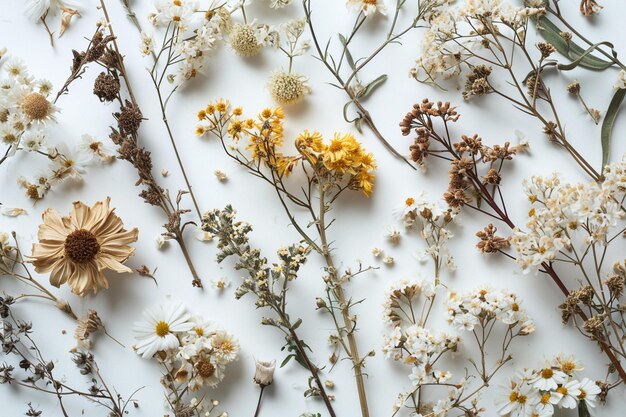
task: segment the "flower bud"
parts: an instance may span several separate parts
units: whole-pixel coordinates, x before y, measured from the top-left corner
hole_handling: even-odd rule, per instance
[[[255,374],[253,379],[256,384],[263,388],[270,385],[273,381],[273,377],[276,365],[276,360],[268,361],[260,361],[256,360],[256,369]]]

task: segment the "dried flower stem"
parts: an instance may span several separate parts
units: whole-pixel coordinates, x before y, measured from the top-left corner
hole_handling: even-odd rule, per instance
[[[341,73],[341,68],[345,60],[350,60],[349,44],[355,37],[365,21],[367,16],[361,11],[357,16],[351,33],[347,36],[343,36],[342,54],[337,60],[328,52],[328,46],[323,50],[318,39],[312,17],[311,0],[303,0],[303,7],[315,48],[319,59],[336,80],[340,89],[344,90],[353,105],[357,108],[359,115],[356,120],[348,120],[344,110],[344,118],[350,122],[354,122],[360,131],[360,120],[364,121],[374,134],[389,151],[396,157],[403,160],[406,164],[415,169],[413,165],[387,141],[376,125],[371,114],[364,106],[362,101],[366,96],[355,91],[352,81],[358,80],[359,72],[388,46],[397,42],[408,32],[419,27],[419,23],[432,6],[431,2],[418,3],[418,14],[407,27],[396,32],[396,27],[400,11],[406,0],[397,0],[391,25],[384,41],[368,56],[358,61],[357,65],[353,65],[345,80]]]
[[[180,208],[180,204],[184,192],[180,192],[174,202],[168,191],[159,186],[158,182],[152,172],[152,164],[150,153],[144,148],[139,147],[139,141],[137,131],[138,127],[133,125],[131,129],[113,129],[111,137],[119,147],[120,157],[130,162],[138,171],[140,179],[137,185],[143,185],[148,188],[141,195],[147,203],[160,207],[169,222],[164,226],[168,235],[178,243],[192,276],[192,285],[196,287],[202,287],[202,282],[191,259],[184,237],[184,229],[190,222],[181,224],[181,216],[188,211]],[[110,35],[105,38],[100,38],[96,46],[94,42],[101,28],[99,28],[88,44],[87,51],[91,51],[95,47],[100,47],[104,44],[101,55],[94,60],[105,68],[107,68],[108,74],[118,79],[122,77],[131,100],[125,103],[120,91],[116,92],[115,100],[119,102],[122,112],[133,106],[133,111],[140,112],[133,91],[123,59],[114,36],[105,2],[101,0],[100,4]],[[58,93],[55,101],[69,91],[69,86],[85,73],[87,64],[95,59],[87,53],[80,54],[76,51],[72,73]],[[102,62],[101,57],[103,53],[112,55],[115,62]],[[113,43],[113,48],[105,47],[108,42]]]
[[[92,353],[75,352],[72,359],[82,374],[91,377],[91,385],[88,391],[78,390],[68,385],[61,380],[56,378],[53,371],[55,367],[54,362],[45,359],[41,350],[31,335],[33,330],[31,324],[15,318],[11,302],[3,305],[7,310],[3,315],[6,324],[0,334],[5,354],[15,354],[20,360],[20,368],[30,376],[22,380],[13,376],[12,372],[14,368],[7,364],[0,365],[0,383],[7,383],[52,395],[56,397],[63,416],[69,417],[64,401],[67,397],[76,396],[84,398],[109,410],[111,417],[123,417],[129,404],[134,403],[133,397],[141,388],[134,391],[126,402],[119,394],[111,390],[102,376]],[[38,381],[46,382],[44,386],[37,385]]]
[[[247,292],[253,292],[258,299],[256,307],[267,307],[275,313],[278,319],[264,319],[263,324],[273,326],[283,332],[289,350],[299,363],[309,371],[316,386],[308,390],[322,398],[331,417],[336,416],[329,397],[319,375],[320,369],[312,363],[306,349],[310,349],[298,335],[297,330],[303,320],[299,319],[294,322],[290,317],[287,311],[287,296],[290,277],[283,277],[280,284],[276,278],[272,278],[273,282],[264,284],[262,288],[245,282],[237,293],[237,299]],[[229,205],[225,210],[207,213],[203,221],[203,227],[218,237],[221,253],[218,257],[218,262],[232,255],[236,255],[238,260],[235,268],[247,270],[251,278],[249,282],[254,282],[261,272],[264,279],[269,279],[268,275],[272,276],[267,270],[263,269],[264,261],[260,257],[259,251],[251,249],[245,232],[232,229],[241,226],[241,222],[234,223],[234,212]],[[279,287],[279,292],[275,292],[274,286]]]
[[[491,208],[494,212],[489,212],[471,204],[464,204],[472,209],[503,222],[512,230],[517,227],[508,214],[502,194],[497,185],[492,192],[485,186],[478,172],[477,161],[473,160],[471,164],[471,169],[465,170],[465,175],[470,181],[468,185],[472,193]],[[459,161],[462,157],[457,151],[451,140],[448,118],[444,115],[436,115],[443,123],[445,135],[440,135],[435,129],[431,116],[425,113],[421,113],[410,126],[414,128],[423,128],[428,135],[428,138],[442,145],[445,156],[441,153],[430,150],[429,155],[450,161]],[[626,382],[626,372],[610,346],[603,339],[598,342],[616,370],[622,381]],[[543,262],[540,271],[548,275],[566,297],[570,295],[569,290],[553,267],[551,263]],[[588,319],[587,315],[580,309],[577,313],[584,322]],[[495,199],[499,197],[500,203]],[[496,198],[496,189],[498,193]]]
[[[166,110],[167,104],[172,96],[177,90],[178,86],[173,87],[165,99],[163,95],[162,84],[166,76],[167,70],[176,63],[180,56],[175,53],[174,46],[180,34],[180,29],[174,26],[170,23],[167,28],[161,48],[154,59],[154,63],[150,72],[150,76],[156,91],[158,97],[162,119],[167,131],[170,142],[188,190],[194,205],[195,210],[199,220],[201,220],[202,215],[181,157],[172,131],[169,124]],[[164,55],[168,56],[160,74],[158,67],[160,59]]]
[[[283,176],[278,173],[275,167],[270,167],[268,176],[262,169],[262,162],[258,160],[252,160],[238,150],[232,152],[226,144],[224,128],[230,120],[220,120],[216,129],[212,131],[219,139],[226,154],[239,164],[247,168],[252,175],[263,179],[273,187],[291,223],[299,233],[304,241],[320,255],[324,258],[328,275],[326,282],[328,299],[330,304],[326,310],[332,317],[343,349],[352,362],[362,415],[368,417],[369,413],[363,373],[364,358],[359,355],[355,334],[356,324],[349,310],[354,304],[349,301],[342,286],[342,281],[347,281],[356,274],[348,273],[343,277],[339,277],[330,250],[326,233],[328,228],[333,222],[327,223],[325,216],[341,193],[347,189],[348,184],[338,189],[316,172],[311,176],[307,175],[308,181],[308,186],[302,189],[305,197],[299,198],[288,190],[283,181]],[[302,208],[311,215],[311,224],[315,225],[320,242],[319,244],[306,232],[304,227],[297,221],[291,210],[289,203]],[[268,152],[267,160],[272,161],[278,160],[274,148],[270,143],[270,137],[264,137],[265,144],[264,148]],[[319,208],[315,209],[312,199],[314,190],[318,190]],[[335,309],[340,311],[341,319],[336,318]],[[326,195],[332,186],[335,194]]]

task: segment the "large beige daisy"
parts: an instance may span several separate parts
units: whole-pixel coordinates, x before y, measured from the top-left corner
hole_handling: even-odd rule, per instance
[[[48,209],[42,214],[43,221],[38,230],[39,243],[33,244],[32,254],[34,269],[40,273],[50,272],[50,283],[57,287],[67,282],[75,294],[83,296],[91,290],[95,295],[100,287],[108,288],[109,284],[102,271],[109,269],[120,273],[133,271],[123,264],[134,252],[134,248],[128,245],[137,241],[138,231],[137,227],[129,231],[124,229],[122,221],[109,206],[110,197],[103,201],[99,201],[91,208],[81,202],[73,202],[73,209],[68,216],[63,217],[53,209]]]

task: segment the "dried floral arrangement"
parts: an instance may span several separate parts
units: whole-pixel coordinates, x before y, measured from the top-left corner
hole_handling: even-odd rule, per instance
[[[428,417],[550,417],[572,412],[584,417],[619,408],[626,379],[625,262],[620,241],[626,236],[626,158],[610,157],[621,144],[612,139],[626,90],[626,70],[615,45],[589,22],[616,6],[583,0],[571,7],[557,0],[528,0],[512,3],[501,0],[346,0],[345,11],[325,20],[330,6],[314,0],[203,0],[105,1],[80,5],[68,0],[26,0],[20,15],[44,27],[65,71],[61,83],[35,78],[14,51],[0,48],[0,179],[20,191],[1,192],[0,243],[0,394],[20,396],[19,410],[26,416],[133,415],[135,411],[177,417],[226,417],[247,411],[255,417],[277,412],[303,417],[377,415]],[[464,111],[481,113],[480,102],[500,97],[552,146],[548,151],[573,163],[558,174],[533,165],[520,176],[511,169],[532,158],[530,141],[492,143],[475,133],[461,133],[460,111],[448,102],[425,99],[414,105],[399,123],[372,98],[393,75],[383,62],[395,50],[417,58],[406,83],[467,103]],[[254,76],[255,92],[246,91],[242,79],[226,90],[238,102],[262,91],[277,104],[252,115],[227,100],[202,88],[222,69],[222,59]],[[327,79],[340,94],[322,107],[337,110],[362,139],[341,126],[297,126]],[[108,138],[99,140],[92,133],[60,135],[57,126],[82,115],[69,96],[93,100],[104,113],[98,119]],[[376,222],[369,210],[389,201],[390,194],[403,205],[395,211],[396,220],[373,250],[365,237]],[[563,103],[568,95],[598,139],[597,145],[582,147]],[[527,352],[534,344],[546,346],[556,328],[582,336],[581,342],[547,351],[543,359]],[[435,187],[436,178],[423,172],[440,170],[446,165],[448,182],[438,201],[429,200],[423,191]],[[111,190],[72,188],[92,180],[88,166],[119,160],[93,176]],[[537,300],[535,274],[558,288],[559,298]],[[600,103],[590,78],[616,79],[606,103]],[[490,274],[492,262],[518,281],[515,292]],[[412,175],[389,191],[375,183],[408,171]],[[417,261],[405,259],[402,247],[418,239]],[[462,217],[481,225],[463,242]],[[193,173],[210,168],[221,191]],[[486,254],[485,259],[484,271],[470,270],[466,262]],[[237,195],[228,182],[239,181],[254,200]],[[151,224],[161,231],[148,247],[143,239]],[[137,187],[144,206],[122,199]],[[536,303],[550,304],[554,317],[541,317]],[[195,125],[182,115],[187,107],[198,109]],[[8,201],[19,195],[33,206],[27,210]],[[288,231],[273,226],[271,236],[262,233],[271,217]],[[577,353],[597,349],[584,368]],[[413,136],[409,146],[386,133],[391,125],[395,136]],[[371,140],[391,153],[374,156]],[[177,187],[169,177],[168,164],[176,165]],[[28,224],[30,210],[42,216],[36,224]],[[165,254],[169,241],[175,241],[179,251]],[[524,192],[516,197],[508,188],[517,183]],[[371,264],[355,255],[371,250]],[[58,348],[69,350],[71,362],[58,355]],[[71,342],[63,340],[68,325],[73,327]],[[490,128],[507,132],[496,120]],[[186,276],[194,288],[181,288]],[[344,18],[340,28],[327,22]],[[372,310],[383,319],[373,324]],[[59,16],[58,37],[52,28]],[[357,248],[343,249],[346,240]]]

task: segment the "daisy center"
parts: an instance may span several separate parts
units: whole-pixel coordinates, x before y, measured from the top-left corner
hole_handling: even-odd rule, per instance
[[[64,245],[65,251],[65,255],[73,261],[77,263],[85,263],[93,260],[100,250],[100,246],[94,234],[89,231],[82,229],[80,229],[73,232],[67,236]]]
[[[559,386],[556,391],[564,396],[568,394],[568,391],[566,387],[562,386]]]
[[[584,390],[582,390],[581,388],[580,393],[578,397],[581,401],[582,400],[586,398],[587,394]]]
[[[215,371],[216,370],[214,365],[207,361],[202,361],[197,364],[196,370],[197,369],[199,375],[203,378],[208,378],[214,375]]]
[[[547,369],[543,369],[541,372],[541,377],[545,379],[549,379],[553,377],[553,370],[548,368]]]
[[[164,337],[168,334],[170,333],[170,327],[168,323],[163,321],[159,321],[156,325],[155,330],[156,335],[160,337]]]
[[[24,112],[30,119],[35,120],[43,120],[49,115],[50,111],[50,104],[46,98],[46,97],[39,93],[34,92],[29,94],[23,99],[21,107]]]
[[[203,336],[204,334],[204,329],[200,327],[197,327],[194,329],[196,334],[199,336]]]

